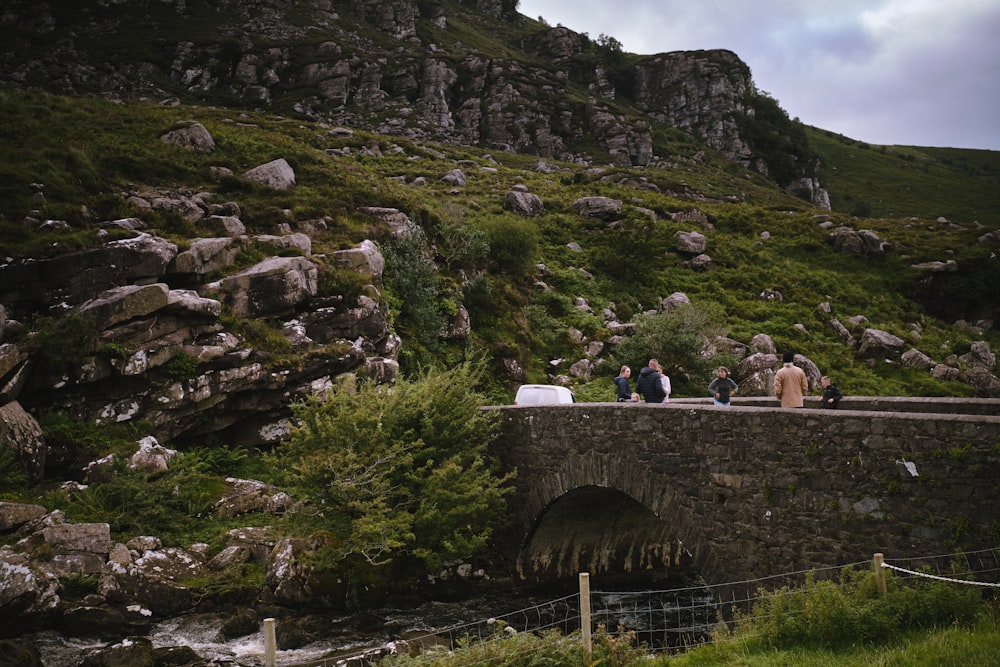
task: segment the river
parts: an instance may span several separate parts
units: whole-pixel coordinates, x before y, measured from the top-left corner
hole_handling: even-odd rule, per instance
[[[385,647],[402,639],[425,644],[451,642],[466,634],[486,638],[507,627],[520,632],[559,627],[565,634],[579,629],[579,594],[552,589],[531,594],[520,591],[485,594],[458,601],[430,601],[413,608],[385,608],[358,614],[328,614],[333,630],[327,639],[295,649],[277,651],[276,665],[283,667],[328,661],[330,667],[335,664],[333,657],[355,655]],[[592,626],[603,625],[614,632],[619,628],[636,631],[639,640],[658,650],[706,641],[719,605],[702,585],[680,587],[651,591],[595,591],[591,592]],[[265,645],[262,629],[237,639],[224,639],[221,630],[225,617],[218,614],[190,614],[160,621],[147,636],[156,648],[186,645],[218,667],[264,667]],[[29,636],[42,653],[44,667],[75,667],[90,651],[108,644],[104,641],[67,638],[56,632],[39,632]]]

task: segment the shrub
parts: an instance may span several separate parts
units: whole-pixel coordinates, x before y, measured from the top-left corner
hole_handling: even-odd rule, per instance
[[[717,304],[711,303],[683,304],[672,311],[640,316],[636,320],[636,334],[625,339],[616,350],[617,362],[611,366],[617,371],[622,363],[640,369],[651,358],[658,359],[667,374],[681,382],[684,377],[700,380],[709,377],[711,369],[720,363],[720,359],[703,357],[700,353],[706,342],[727,333],[723,310]]]
[[[489,220],[483,225],[489,248],[491,267],[495,272],[516,278],[525,276],[536,262],[539,240],[537,231],[533,223],[526,219],[506,217],[497,217]]]
[[[967,627],[972,625],[982,609],[980,591],[971,586],[919,578],[903,584],[887,571],[887,594],[883,597],[878,593],[873,572],[844,568],[839,584],[830,580],[816,581],[810,572],[803,588],[792,590],[785,588],[770,592],[759,591],[759,598],[748,615],[738,618],[736,635],[764,646],[780,649],[802,646],[810,648],[837,649],[858,644],[882,644],[892,642],[910,630],[940,628],[955,624]]]
[[[93,318],[83,315],[71,314],[61,318],[43,317],[37,318],[34,323],[34,335],[30,336],[22,348],[27,352],[36,355],[49,372],[60,374],[79,367],[87,356],[96,350],[98,331]]]
[[[424,346],[435,346],[443,321],[438,303],[440,292],[434,265],[428,255],[425,235],[418,226],[410,234],[395,238],[384,246],[383,252],[386,263],[384,277],[390,307],[397,318],[395,323],[399,329],[418,340]]]
[[[492,463],[486,458],[486,448],[495,433],[496,415],[479,409],[484,402],[475,389],[482,372],[467,363],[449,371],[429,371],[414,380],[402,380],[390,389],[365,380],[356,391],[337,391],[325,399],[315,398],[294,407],[299,424],[288,443],[273,452],[273,466],[282,482],[295,488],[297,496],[325,509],[321,519],[312,522],[312,530],[325,530],[337,538],[329,542],[334,561],[360,555],[370,565],[386,565],[399,555],[414,555],[432,570],[454,560],[471,557],[484,549],[494,529],[504,523],[504,497],[509,491],[507,477],[494,477]]]

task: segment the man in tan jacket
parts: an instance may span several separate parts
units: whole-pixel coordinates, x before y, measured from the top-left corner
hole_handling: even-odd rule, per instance
[[[791,352],[785,352],[783,359],[783,367],[775,374],[774,385],[775,395],[781,402],[782,408],[803,408],[803,398],[808,392],[808,381],[804,371],[793,364],[794,356]]]

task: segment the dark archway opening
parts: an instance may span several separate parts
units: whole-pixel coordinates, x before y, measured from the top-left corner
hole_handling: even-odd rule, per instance
[[[690,553],[686,550],[672,526],[636,500],[617,490],[596,486],[588,486],[575,489],[558,498],[548,506],[524,544],[518,560],[519,573],[525,582],[542,583],[564,582],[575,586],[580,572],[587,572],[604,587],[621,587],[632,583],[646,587],[679,576],[689,576],[695,573]]]

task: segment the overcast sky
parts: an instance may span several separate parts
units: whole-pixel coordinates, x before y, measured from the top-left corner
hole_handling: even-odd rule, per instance
[[[620,40],[626,52],[649,54],[680,50],[729,49],[750,67],[755,86],[775,99],[789,115],[807,124],[873,144],[954,147],[1000,150],[1000,0],[520,0],[518,11],[528,17],[588,34],[593,40],[604,34]]]

